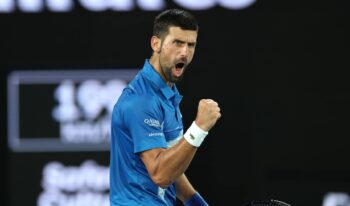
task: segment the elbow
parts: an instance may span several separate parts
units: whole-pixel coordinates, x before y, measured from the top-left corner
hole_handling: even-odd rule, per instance
[[[157,176],[152,176],[152,180],[155,184],[164,189],[165,189],[174,181],[172,181],[168,178],[164,177],[166,176],[159,175],[155,175]]]

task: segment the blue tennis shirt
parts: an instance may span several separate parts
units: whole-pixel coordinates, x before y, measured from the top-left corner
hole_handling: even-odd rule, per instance
[[[112,120],[110,154],[110,196],[111,206],[173,206],[176,202],[176,193],[175,182],[165,189],[161,188],[152,181],[139,155],[141,152],[155,148],[169,148],[181,139],[183,132],[183,126],[181,113],[179,108],[179,104],[182,98],[174,84],[171,89],[150,64],[147,59],[143,67],[129,84],[123,91],[114,108],[112,116]]]

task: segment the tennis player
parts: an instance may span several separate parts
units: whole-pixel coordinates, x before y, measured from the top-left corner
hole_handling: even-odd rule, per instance
[[[150,41],[150,45],[153,51],[151,58],[146,60],[143,67],[136,76],[124,90],[114,108],[112,118],[112,137],[110,149],[110,200],[111,206],[175,206],[177,199],[181,200],[185,206],[204,206],[208,205],[204,198],[194,188],[186,177],[185,173],[195,154],[207,135],[209,130],[214,126],[221,115],[218,103],[210,99],[199,100],[196,118],[184,134],[181,113],[179,107],[182,97],[176,87],[175,83],[181,80],[186,69],[193,57],[197,43],[198,25],[194,16],[187,11],[175,9],[171,9],[162,12],[155,17],[153,28],[153,35]]]

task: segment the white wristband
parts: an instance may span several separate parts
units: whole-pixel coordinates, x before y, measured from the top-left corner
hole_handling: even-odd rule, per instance
[[[194,120],[191,126],[190,126],[184,135],[184,139],[185,138],[187,142],[196,147],[199,147],[204,140],[208,133],[200,128],[195,122]]]

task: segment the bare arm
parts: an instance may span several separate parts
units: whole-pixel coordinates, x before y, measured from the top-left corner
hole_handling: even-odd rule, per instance
[[[198,148],[191,144],[183,137],[177,144],[170,148],[164,149],[162,148],[158,148],[145,151],[140,154],[140,157],[145,165],[151,178],[152,178],[153,182],[160,186],[160,187],[165,188],[177,179],[181,175],[185,172],[193,158]],[[209,131],[215,124],[217,120],[221,117],[220,109],[215,101],[208,99],[204,99],[199,102],[197,114],[195,122],[201,129],[205,131]]]
[[[194,156],[197,150],[197,148],[191,145],[183,138],[179,142],[179,143],[172,147],[168,149],[158,148],[142,152],[140,156],[146,167],[153,181],[158,185],[163,188],[165,188],[169,185],[182,174],[184,173]]]
[[[176,181],[176,192],[177,196],[183,203],[191,197],[196,193],[196,191],[190,183],[185,174],[182,174]]]

